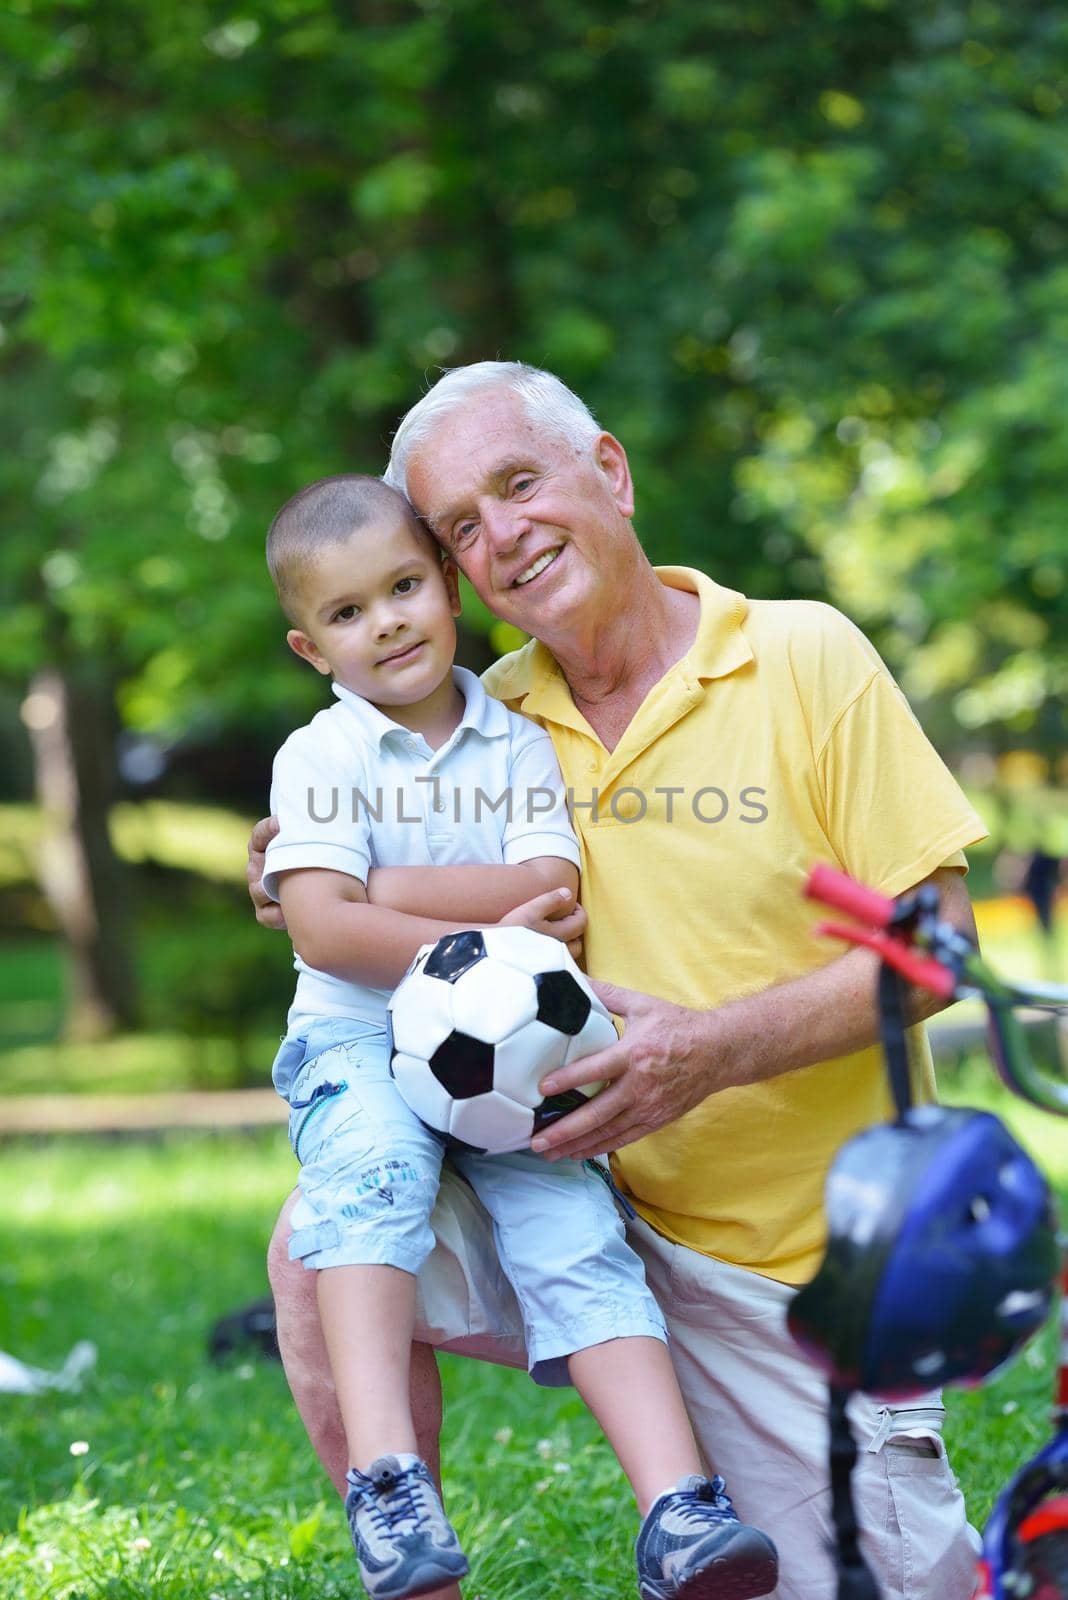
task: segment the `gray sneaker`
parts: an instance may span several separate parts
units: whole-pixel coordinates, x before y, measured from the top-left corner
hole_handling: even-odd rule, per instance
[[[776,1547],[764,1533],[739,1521],[720,1476],[708,1479],[693,1475],[680,1480],[676,1488],[659,1496],[644,1519],[635,1545],[641,1600],[747,1600],[770,1593],[777,1586],[778,1562]]]
[[[381,1457],[372,1463],[367,1475],[351,1469],[346,1476],[350,1489],[345,1505],[363,1583],[372,1600],[403,1600],[435,1590],[467,1574],[468,1564],[445,1514],[430,1472],[420,1457],[407,1455]]]

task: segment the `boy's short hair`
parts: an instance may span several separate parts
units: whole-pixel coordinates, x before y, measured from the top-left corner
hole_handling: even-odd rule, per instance
[[[301,581],[323,550],[346,541],[351,535],[385,515],[401,510],[427,539],[434,541],[402,492],[377,477],[360,474],[340,474],[315,481],[290,498],[275,515],[266,538],[266,560],[281,607],[292,622],[299,622],[295,614]]]

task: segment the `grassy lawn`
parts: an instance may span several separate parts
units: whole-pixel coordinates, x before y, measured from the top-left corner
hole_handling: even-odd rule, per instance
[[[0,1147],[0,1198],[6,1225],[0,1255],[0,1348],[40,1366],[58,1366],[76,1340],[90,1338],[99,1346],[99,1365],[79,1396],[0,1397],[0,1600],[339,1600],[360,1592],[343,1516],[308,1447],[278,1366],[250,1358],[216,1369],[205,1354],[213,1319],[264,1292],[263,1246],[294,1167],[282,1134],[174,1137],[151,1141],[8,1143]],[[0,1008],[1,1094],[203,1087],[266,1078],[291,987],[288,944],[254,927],[239,884],[245,827],[211,815],[216,881],[183,882],[170,844],[185,814],[165,810],[121,817],[124,852],[147,866],[138,921],[137,959],[148,1012],[143,1033],[94,1045],[61,1043],[62,969],[54,938],[32,931],[0,947],[5,999]],[[573,1393],[536,1392],[522,1375],[446,1358],[446,1485],[454,1520],[473,1561],[470,1600],[607,1600],[633,1591],[631,1555],[635,1519],[628,1490],[610,1453]],[[998,1486],[1046,1435],[1054,1338],[1049,1328],[1009,1370],[982,1390],[949,1395],[949,1441],[974,1519],[982,1524]],[[986,1066],[971,1058],[945,1075],[945,1098],[999,1109],[1068,1197],[1068,1159],[1063,1124],[1004,1098]],[[1023,977],[1049,963],[1062,980],[1068,967],[1065,918],[1056,954],[1042,957],[1024,904],[1003,899],[980,908],[983,943],[1003,971]]]
[[[262,1246],[293,1169],[283,1137],[273,1134],[240,1137],[188,1136],[149,1142],[66,1142],[5,1144],[0,1174],[7,1248],[0,1253],[0,1347],[39,1365],[56,1366],[76,1339],[91,1338],[99,1346],[99,1367],[80,1396],[2,1397],[5,1422],[0,1438],[0,1598],[10,1600],[330,1600],[359,1592],[342,1514],[308,1449],[277,1365],[249,1359],[214,1369],[205,1355],[205,1335],[216,1316],[263,1292]],[[573,1394],[536,1393],[522,1375],[446,1358],[448,1495],[459,1532],[474,1560],[467,1594],[489,1600],[607,1600],[632,1591],[633,1510],[615,1462]],[[984,1519],[994,1490],[1044,1435],[1051,1383],[1053,1333],[1049,1330],[1009,1371],[980,1392],[950,1395],[950,1442],[974,1518]],[[1066,1192],[1068,1163],[1060,1127],[1026,1111],[1012,1120]],[[987,1075],[969,1082],[967,1072],[949,1087],[952,1099],[997,1098]]]
[[[216,1370],[205,1357],[205,1335],[215,1316],[263,1292],[262,1250],[275,1211],[292,1178],[292,1159],[282,1137],[171,1138],[151,1143],[5,1145],[0,1180],[13,1248],[0,1261],[0,1346],[37,1364],[57,1366],[73,1341],[89,1336],[100,1346],[98,1371],[81,1396],[7,1397],[0,1451],[0,1596],[7,1600],[150,1596],[176,1600],[350,1596],[359,1591],[344,1519],[306,1444],[278,1366],[251,1360]],[[574,1396],[537,1397],[523,1375],[448,1361],[448,1487],[461,1535],[476,1557],[472,1596],[614,1596],[632,1587],[628,1550],[634,1534],[627,1490],[609,1453]]]

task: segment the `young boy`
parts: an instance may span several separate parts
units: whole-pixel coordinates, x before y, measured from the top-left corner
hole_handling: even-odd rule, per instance
[[[267,537],[268,564],[291,627],[289,646],[332,682],[338,703],[291,736],[275,759],[271,804],[281,826],[267,853],[265,884],[281,903],[294,947],[299,980],[273,1079],[291,1107],[290,1136],[301,1167],[291,1253],[316,1272],[319,1307],[350,1453],[346,1508],[364,1584],[375,1600],[398,1600],[452,1584],[468,1568],[428,1470],[416,1453],[408,1384],[417,1273],[434,1244],[429,1222],[444,1146],[406,1107],[390,1076],[385,1026],[387,1000],[419,946],[461,928],[516,922],[564,939],[576,938],[577,849],[549,736],[486,696],[476,676],[454,667],[457,574],[401,495],[376,479],[346,475],[314,483],[281,508]],[[696,1600],[763,1595],[776,1585],[776,1553],[767,1536],[737,1520],[721,1479],[705,1479],[666,1348],[663,1321],[601,1177],[579,1163],[549,1163],[527,1151],[501,1156],[450,1155],[493,1216],[500,1258],[523,1310],[531,1375],[541,1383],[574,1382],[616,1450],[644,1516],[636,1549],[643,1600]],[[511,806],[478,805],[476,791],[493,798],[510,791]],[[542,809],[547,789],[558,797],[549,814]]]

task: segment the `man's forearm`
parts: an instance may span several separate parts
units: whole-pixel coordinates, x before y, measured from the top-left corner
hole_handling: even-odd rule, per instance
[[[578,1087],[590,1077],[599,1077],[608,1084],[599,1095],[535,1137],[532,1148],[552,1158],[582,1159],[621,1147],[677,1120],[711,1095],[728,1088],[761,1082],[788,1072],[853,1053],[874,1043],[878,1030],[876,983],[878,960],[870,951],[858,948],[815,971],[704,1012],[601,981],[595,984],[601,1000],[625,1022],[621,1040],[595,1056],[548,1074],[541,1084],[543,1094],[556,1094]],[[942,915],[962,932],[974,938],[974,920],[961,877],[951,870],[940,870],[930,877],[940,890]],[[937,1000],[916,994],[909,1007],[916,1022],[942,1008]]]
[[[876,994],[878,959],[868,950],[853,950],[815,972],[724,1005],[701,1016],[707,1035],[707,1059],[711,1079],[709,1091],[763,1080],[864,1049],[878,1040],[879,1020]],[[908,1017],[914,1024],[942,1009],[944,1002],[931,995],[909,990]]]
[[[380,867],[369,871],[366,888],[369,903],[411,915],[443,919],[458,917],[469,923],[494,924],[517,906],[542,893],[564,886],[576,893],[578,885],[578,870],[563,858],[546,857],[516,865],[488,864],[422,867],[418,866]]]
[[[856,948],[812,973],[727,1004],[702,1016],[709,1035],[709,1068],[716,1076],[717,1041],[733,1040],[730,1084],[756,1082],[864,1049],[879,1039],[879,1015],[877,997],[878,957],[868,949]],[[942,916],[974,940],[975,923],[962,875],[946,868],[927,879],[939,888]],[[927,991],[909,988],[907,1006],[909,1022],[918,1023],[944,1009],[946,1003]],[[726,1087],[728,1082],[715,1082],[712,1088]]]

